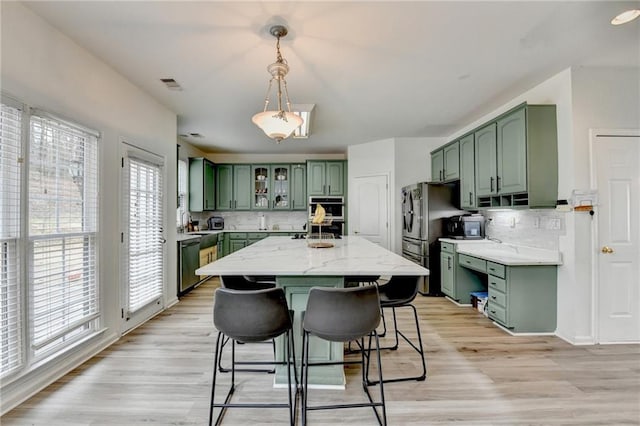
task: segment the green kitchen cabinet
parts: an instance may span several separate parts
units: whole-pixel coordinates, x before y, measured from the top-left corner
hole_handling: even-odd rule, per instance
[[[215,176],[214,163],[204,158],[189,158],[189,211],[194,212],[199,212],[215,210]]]
[[[461,208],[473,210],[477,208],[477,201],[475,183],[475,143],[473,134],[470,134],[460,139],[459,143],[460,155],[460,186]]]
[[[234,197],[233,192],[233,165],[227,164],[220,164],[216,166],[216,210],[232,210]]]
[[[496,130],[496,123],[491,123],[476,131],[474,135],[475,141],[475,181],[476,193],[478,197],[489,196],[497,194],[496,185],[497,163]]]
[[[557,265],[530,265],[508,266],[493,262],[487,260],[488,282],[488,300],[487,311],[490,318],[501,325],[515,332],[553,333],[556,329],[557,301]]]
[[[465,255],[458,254],[456,244],[448,242],[440,241],[441,255],[441,289],[444,294],[457,303],[465,305],[471,304],[471,298],[470,293],[480,291],[486,291],[486,277],[468,269],[468,265],[463,261]],[[476,271],[481,271],[486,262],[474,266]]]
[[[344,196],[346,183],[346,161],[321,161],[313,160],[307,162],[307,196]]]
[[[431,182],[440,182],[443,180],[444,162],[444,153],[442,149],[438,149],[438,150],[431,153]]]
[[[497,176],[496,187],[499,193],[512,193],[523,192],[527,190],[527,168],[526,163],[527,155],[526,148],[527,142],[526,133],[525,108],[516,111],[498,120],[496,126],[497,158]]]
[[[479,207],[527,206],[532,208],[541,207],[554,207],[557,199],[558,171],[556,105],[531,105],[523,104],[502,115],[475,132],[475,161],[476,193]]]
[[[291,203],[292,179],[291,170],[291,165],[287,164],[271,164],[271,209],[276,210],[291,210]]]
[[[251,206],[251,165],[239,164],[234,165],[228,164],[223,164],[216,167],[217,187],[216,210],[250,210]]]
[[[251,166],[251,180],[252,194],[251,209],[256,210],[266,210],[270,208],[272,203],[272,183],[271,168],[269,164],[263,164],[255,165],[255,164]]]
[[[239,250],[247,246],[248,244],[248,236],[246,232],[228,232],[229,242],[229,254]]]
[[[443,248],[440,255],[441,290],[444,294],[450,297],[454,297],[455,268],[454,255],[453,253],[445,252]],[[442,246],[446,243],[441,243]]]
[[[226,233],[222,233],[218,235],[217,250],[217,257],[218,259],[223,257],[227,255],[229,251],[229,241],[228,236]]]
[[[447,182],[459,179],[460,177],[459,150],[459,141],[454,141],[431,153],[431,173],[433,182]]]
[[[307,179],[306,164],[291,164],[291,210],[306,210],[308,205],[307,194]]]

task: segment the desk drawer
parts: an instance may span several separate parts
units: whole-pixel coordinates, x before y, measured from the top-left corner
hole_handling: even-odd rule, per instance
[[[506,281],[503,279],[490,275],[488,277],[488,283],[489,291],[494,290],[494,291],[498,291],[503,293],[506,294]]]
[[[505,278],[505,266],[501,264],[499,264],[489,261],[487,261],[487,273],[491,275],[497,276],[501,278]]]
[[[488,294],[488,298],[490,302],[491,305],[494,306],[498,305],[501,307],[506,309],[506,306],[507,298],[505,294],[497,291],[493,291],[492,287],[491,289],[490,287]]]
[[[490,300],[488,302],[488,314],[490,318],[506,326],[508,326],[506,315],[506,309],[498,306]]]
[[[459,265],[485,273],[487,272],[486,268],[487,262],[484,260],[473,257],[468,255],[460,254],[459,257]]]
[[[455,253],[455,249],[454,244],[445,242],[441,242],[441,251],[447,252],[452,254]]]
[[[230,233],[229,234],[229,239],[236,239],[234,240],[243,239],[247,239],[247,233],[243,232],[232,232]]]

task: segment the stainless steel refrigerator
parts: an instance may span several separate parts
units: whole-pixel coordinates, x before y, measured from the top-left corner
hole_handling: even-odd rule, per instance
[[[459,183],[440,184],[423,182],[407,186],[402,188],[402,219],[403,223],[402,238],[402,252],[403,256],[429,269],[431,274],[423,280],[420,290],[420,294],[437,296],[441,295],[440,288],[440,244],[438,239],[444,236],[444,219],[451,216],[466,213],[459,209]]]

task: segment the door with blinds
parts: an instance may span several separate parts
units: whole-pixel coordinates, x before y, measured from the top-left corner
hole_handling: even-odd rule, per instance
[[[163,198],[164,187],[163,178],[164,159],[156,155],[125,144],[122,162],[122,173],[123,229],[121,236],[124,269],[122,275],[123,279],[124,297],[122,313],[125,331],[135,327],[149,318],[163,308],[165,266]]]

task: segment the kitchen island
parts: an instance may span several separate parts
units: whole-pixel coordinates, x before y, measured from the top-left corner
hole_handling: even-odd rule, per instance
[[[331,241],[335,247],[327,248],[309,248],[305,239],[295,239],[291,237],[269,237],[198,269],[196,274],[217,276],[234,275],[271,275],[276,277],[277,286],[284,288],[290,308],[295,311],[294,322],[294,330],[300,330],[301,314],[305,309],[309,289],[314,286],[344,287],[344,276],[398,275],[407,276],[427,276],[430,271],[361,237],[347,236]],[[341,366],[314,367],[310,372],[309,383],[325,387],[344,387],[344,375]],[[343,345],[312,338],[310,342],[310,350],[313,361],[341,361],[343,356]],[[278,369],[275,380],[277,386],[287,383],[284,369]],[[277,345],[276,354],[277,359],[283,359],[284,351],[284,343],[281,338]],[[301,336],[295,333],[297,358],[301,355]]]

